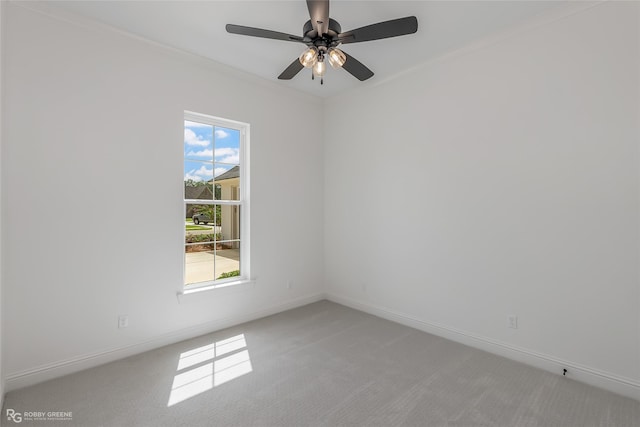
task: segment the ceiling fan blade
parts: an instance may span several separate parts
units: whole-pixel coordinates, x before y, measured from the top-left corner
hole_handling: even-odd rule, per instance
[[[235,34],[250,36],[278,40],[300,42],[305,43],[302,37],[284,33],[268,30],[231,24],[227,24],[226,27],[227,32]]]
[[[371,78],[374,74],[372,71],[360,62],[345,52],[343,52],[346,56],[346,61],[342,67],[344,69],[358,79],[358,80],[363,81]]]
[[[344,44],[370,41],[375,40],[399,36],[415,33],[418,27],[417,17],[413,16],[382,22],[370,25],[342,33],[338,35],[338,39]]]
[[[313,29],[317,31],[317,34],[321,36],[327,33],[328,29],[329,19],[329,0],[307,0],[307,4]]]
[[[304,68],[302,64],[300,63],[299,59],[296,58],[278,77],[278,79],[283,80],[290,80],[296,75]]]

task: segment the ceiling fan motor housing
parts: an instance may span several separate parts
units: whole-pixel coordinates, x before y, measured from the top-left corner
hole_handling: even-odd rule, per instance
[[[341,32],[341,27],[339,23],[333,19],[329,18],[328,32],[323,35],[318,35],[314,29],[310,19],[303,25],[303,36],[310,41],[307,44],[314,45],[322,50],[325,50],[329,47],[336,47],[340,42],[336,39]]]

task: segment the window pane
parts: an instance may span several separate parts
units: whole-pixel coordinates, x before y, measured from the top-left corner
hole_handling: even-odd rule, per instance
[[[232,167],[227,165],[215,164],[215,173],[214,184],[216,188],[215,196],[216,200],[240,200],[240,171],[239,166],[234,166]]]
[[[219,228],[219,233],[221,238],[218,240],[236,240],[240,239],[240,206],[236,205],[220,205]]]
[[[184,181],[184,198],[187,199],[213,200],[214,188],[212,182],[194,181]]]
[[[186,204],[185,215],[185,226],[191,226],[191,228],[186,228],[186,232],[191,230],[196,231],[213,230],[213,224],[220,221],[220,208],[213,205],[203,204]]]
[[[240,242],[234,242],[218,245],[219,249],[216,250],[216,258],[215,256],[216,266],[215,270],[217,279],[223,279],[240,275]]]
[[[184,178],[185,186],[196,186],[208,184],[212,189],[214,173],[213,163],[189,160],[184,160]],[[186,196],[186,191],[185,194],[185,198],[190,198]]]
[[[205,244],[213,242],[216,240],[220,240],[218,236],[214,233],[212,226],[202,227],[186,225],[187,229],[185,233],[185,245],[191,245],[196,246],[201,244]],[[208,230],[193,230],[193,228],[208,228]]]
[[[184,155],[186,159],[202,160],[212,162],[213,160],[213,126],[194,122],[185,121],[184,136]]]
[[[215,244],[211,243],[206,244],[185,246],[185,285],[186,285],[215,280],[215,253],[214,248]]]
[[[239,130],[215,126],[215,162],[228,164],[231,165],[238,165],[240,157],[240,134]]]

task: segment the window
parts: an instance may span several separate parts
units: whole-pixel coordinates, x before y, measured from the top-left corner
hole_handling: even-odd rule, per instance
[[[249,256],[248,153],[248,135],[250,125],[190,112],[184,112],[184,227],[185,231],[184,252],[184,284],[186,289],[223,284],[249,279]]]

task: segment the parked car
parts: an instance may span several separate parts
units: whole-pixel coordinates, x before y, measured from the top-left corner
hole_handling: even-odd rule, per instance
[[[197,213],[192,216],[193,223],[197,225],[203,222],[206,226],[209,222],[212,222],[212,220],[207,214],[203,213]]]

